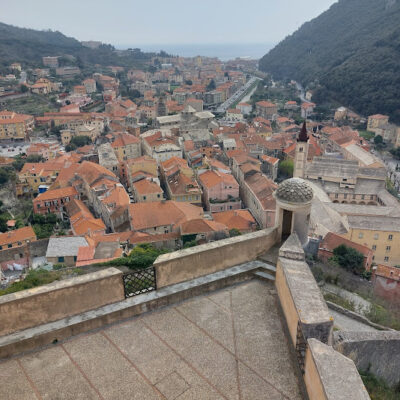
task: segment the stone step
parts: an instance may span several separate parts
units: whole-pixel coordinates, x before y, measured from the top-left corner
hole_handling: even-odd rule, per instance
[[[273,281],[275,281],[275,276],[266,272],[261,271],[257,271],[253,273],[256,277],[262,280]]]
[[[269,273],[267,272],[269,272],[273,274],[274,276],[276,273],[276,266],[270,264],[264,263],[263,264],[260,268],[261,271]],[[266,271],[263,271],[264,270]]]

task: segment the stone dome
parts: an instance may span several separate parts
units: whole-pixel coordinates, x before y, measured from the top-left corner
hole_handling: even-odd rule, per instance
[[[278,187],[275,194],[277,199],[283,201],[293,203],[307,203],[311,201],[313,197],[313,191],[309,184],[304,180],[300,178],[292,178],[282,182]]]

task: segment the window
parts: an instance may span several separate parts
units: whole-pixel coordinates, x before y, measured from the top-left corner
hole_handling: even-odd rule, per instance
[[[63,263],[64,261],[64,257],[62,256],[60,257],[58,257],[58,261],[59,263]]]
[[[374,234],[374,240],[378,240],[379,238],[379,234],[375,233],[377,234]]]
[[[363,238],[363,234],[361,231],[358,236],[360,240],[361,239]]]
[[[344,194],[344,199],[347,199],[347,194]]]
[[[143,196],[143,200],[146,200],[146,196]]]
[[[0,248],[1,251],[3,249],[1,245]]]
[[[77,256],[74,256],[74,262],[78,261],[77,260]]]
[[[389,261],[389,257],[385,256],[387,257],[384,257],[384,261],[387,262]]]
[[[388,237],[388,240],[391,240],[389,241],[393,240],[393,236],[391,233]]]
[[[373,200],[374,198],[374,196],[372,194],[370,197],[370,200]]]
[[[300,147],[299,150],[299,152],[303,152],[303,147]]]
[[[338,194],[335,194],[335,198],[337,199],[338,198]]]
[[[157,194],[157,198],[160,198],[160,194]]]
[[[391,246],[386,246],[386,251],[389,252],[390,252],[391,248]]]
[[[356,199],[356,195],[354,193],[353,195],[353,199]]]
[[[23,242],[19,241],[16,243],[20,246],[23,244],[21,243]]]
[[[372,248],[372,250],[376,250],[377,246],[375,245],[373,245]]]
[[[347,178],[343,178],[343,182],[346,182],[347,180]]]
[[[12,248],[12,244],[8,244],[8,248]]]
[[[365,195],[362,195],[361,198],[363,201],[365,199]]]

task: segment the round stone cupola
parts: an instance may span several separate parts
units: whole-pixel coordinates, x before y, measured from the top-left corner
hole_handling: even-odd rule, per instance
[[[282,182],[278,187],[275,193],[276,198],[281,201],[289,203],[294,203],[299,204],[310,203],[313,198],[313,191],[310,185],[304,180],[300,178],[292,178]]]

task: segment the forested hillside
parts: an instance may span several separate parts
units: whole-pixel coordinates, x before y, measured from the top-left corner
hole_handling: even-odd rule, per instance
[[[147,60],[154,54],[129,51],[116,51],[112,45],[103,45],[96,49],[91,49],[83,46],[78,40],[66,36],[59,32],[49,31],[40,31],[15,27],[0,22],[0,64],[4,66],[8,65],[12,62],[23,62],[29,65],[40,64],[43,56],[60,56],[71,55],[75,57],[78,63],[98,64],[103,65],[139,66],[142,61]]]
[[[294,79],[306,86],[317,87],[314,99],[318,102],[331,98],[365,115],[376,113],[387,113],[395,123],[400,121],[400,0],[340,0],[327,11],[315,19],[305,24],[295,33],[284,40],[260,60],[260,69],[273,75],[275,79]]]

